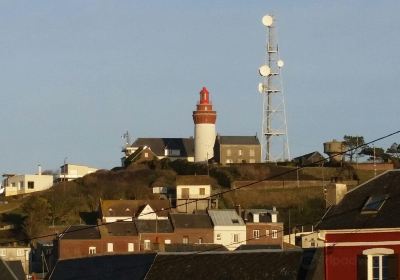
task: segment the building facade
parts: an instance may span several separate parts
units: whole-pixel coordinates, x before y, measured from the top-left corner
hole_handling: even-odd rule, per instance
[[[215,140],[214,153],[214,157],[215,161],[221,164],[244,163],[261,163],[261,146],[257,136],[220,136],[218,135]]]

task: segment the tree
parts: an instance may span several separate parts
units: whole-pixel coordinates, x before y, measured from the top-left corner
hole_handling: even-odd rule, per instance
[[[50,214],[50,206],[48,202],[45,198],[38,196],[32,196],[23,204],[22,209],[26,216],[23,223],[23,230],[27,237],[30,238],[40,235],[45,229],[48,225]]]
[[[349,156],[350,162],[351,164],[353,162],[353,158],[355,154],[356,155],[360,154],[361,148],[361,146],[365,144],[364,137],[362,136],[358,136],[344,135],[343,139],[345,140],[343,142],[346,148],[346,150],[350,150],[345,154],[348,156]]]

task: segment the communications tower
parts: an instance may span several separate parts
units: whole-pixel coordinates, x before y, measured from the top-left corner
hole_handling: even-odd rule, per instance
[[[288,138],[284,96],[283,91],[281,74],[281,70],[285,63],[280,59],[277,39],[276,34],[275,17],[270,15],[265,15],[262,19],[263,24],[267,30],[266,53],[265,58],[265,64],[259,68],[259,73],[262,77],[262,81],[258,86],[258,90],[263,96],[263,110],[262,131],[263,137],[262,141],[263,151],[263,158],[268,162],[273,162],[290,160],[290,156]]]

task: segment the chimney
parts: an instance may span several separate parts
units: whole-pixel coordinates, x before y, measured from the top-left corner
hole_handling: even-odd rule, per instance
[[[242,211],[241,206],[242,205],[238,204],[236,206],[235,204],[235,209],[237,213],[241,218],[242,216]]]
[[[42,169],[40,164],[38,164],[38,175],[42,175]]]
[[[329,184],[328,184],[325,189],[326,193],[326,198],[325,196],[326,204],[326,208],[331,207],[329,206],[337,205],[343,198],[347,192],[347,185],[342,183],[333,182]]]

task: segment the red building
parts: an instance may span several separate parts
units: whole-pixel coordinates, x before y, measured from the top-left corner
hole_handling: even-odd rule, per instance
[[[393,170],[385,173],[371,180],[348,192],[339,203],[328,210],[321,222],[317,227],[319,231],[319,238],[324,239],[325,279],[364,279],[369,280],[400,279],[399,268],[400,238],[400,170]]]

